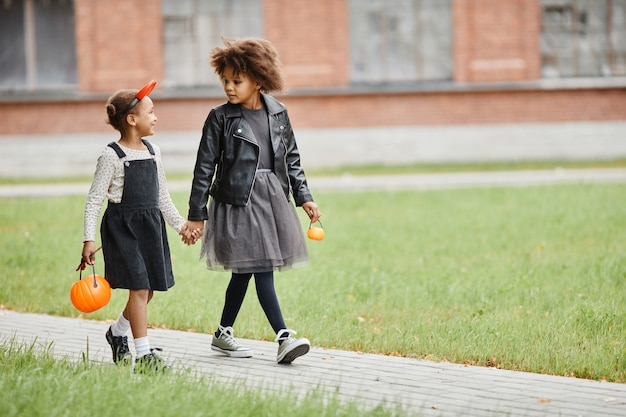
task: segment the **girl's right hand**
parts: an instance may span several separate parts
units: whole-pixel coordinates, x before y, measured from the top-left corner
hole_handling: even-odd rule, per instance
[[[181,229],[182,241],[187,245],[192,245],[196,243],[198,239],[202,238],[204,227],[204,221],[187,221],[182,231]]]
[[[85,241],[83,246],[82,255],[82,261],[89,265],[94,265],[95,263],[95,253],[96,251],[95,246],[95,242],[93,241]]]

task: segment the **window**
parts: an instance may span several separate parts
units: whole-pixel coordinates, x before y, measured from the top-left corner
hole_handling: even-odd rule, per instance
[[[626,76],[626,0],[541,0],[542,10],[542,31],[541,36],[542,72],[544,77],[613,76]]]
[[[452,39],[451,0],[349,0],[351,65],[351,78],[354,83],[372,83],[452,79]]]
[[[72,0],[3,0],[0,4],[0,88],[4,90],[16,90],[75,87],[77,83],[77,73],[74,19],[74,6]]]
[[[170,87],[178,87],[208,85],[219,85],[220,81],[208,64],[210,51],[213,47],[223,45],[219,36],[234,37],[263,37],[263,17],[262,2],[255,0],[162,0],[163,27],[164,35],[165,75],[164,85]]]

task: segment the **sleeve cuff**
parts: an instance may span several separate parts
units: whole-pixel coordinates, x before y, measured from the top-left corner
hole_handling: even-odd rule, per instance
[[[208,212],[206,208],[201,208],[203,209],[189,209],[188,218],[188,220],[193,221],[203,221],[208,219]]]

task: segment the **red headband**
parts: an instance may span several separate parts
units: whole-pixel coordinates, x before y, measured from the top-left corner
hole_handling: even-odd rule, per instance
[[[138,102],[147,96],[152,92],[156,85],[156,81],[152,80],[141,88],[138,92],[133,100],[129,105],[120,115],[121,118],[128,113]]]

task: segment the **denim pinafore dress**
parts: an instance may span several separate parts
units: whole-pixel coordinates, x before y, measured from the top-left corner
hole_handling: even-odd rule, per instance
[[[105,268],[105,277],[112,288],[139,289],[148,289],[158,291],[166,291],[174,285],[174,279],[165,222],[159,206],[159,193],[158,176],[154,150],[148,141],[142,140],[154,158],[143,160],[124,161],[124,185],[121,203],[109,202],[101,223],[101,235]],[[126,154],[117,143],[113,142],[107,145],[114,149],[120,159],[126,158]]]

